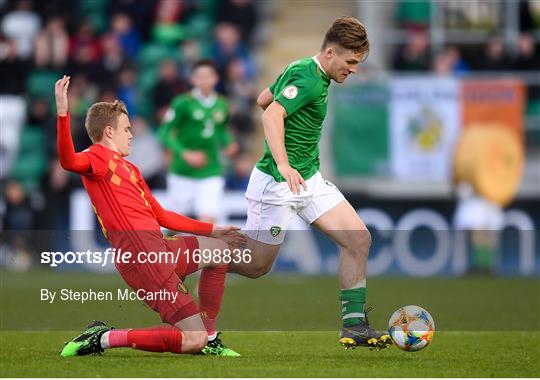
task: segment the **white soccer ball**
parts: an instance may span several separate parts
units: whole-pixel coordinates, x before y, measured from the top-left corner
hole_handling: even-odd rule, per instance
[[[428,346],[433,338],[435,330],[435,325],[432,317],[424,308],[414,305],[409,305],[400,308],[393,313],[388,323],[389,329],[388,331],[395,345],[399,348],[406,351],[418,351]]]

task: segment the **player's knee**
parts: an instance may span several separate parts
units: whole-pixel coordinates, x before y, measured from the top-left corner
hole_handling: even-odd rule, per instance
[[[368,256],[372,240],[371,233],[367,230],[360,230],[358,231],[348,231],[347,236],[345,240],[345,247],[349,252],[355,256]]]
[[[187,353],[197,353],[201,351],[206,345],[208,341],[208,336],[206,331],[183,331],[183,337],[182,352]]]
[[[248,266],[246,268],[244,275],[247,277],[254,279],[258,278],[266,274],[270,271],[272,267],[272,263],[262,262],[264,261],[261,261],[257,262],[253,262]]]

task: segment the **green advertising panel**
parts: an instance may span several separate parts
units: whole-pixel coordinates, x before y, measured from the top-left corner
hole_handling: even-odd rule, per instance
[[[331,99],[332,120],[333,124],[331,135],[334,172],[337,177],[374,176],[387,176],[389,168],[388,115],[389,93],[388,86],[377,83],[364,83],[347,86],[333,86],[333,93]]]

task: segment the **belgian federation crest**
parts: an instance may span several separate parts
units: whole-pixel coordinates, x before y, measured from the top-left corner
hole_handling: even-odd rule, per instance
[[[177,285],[177,290],[184,294],[186,294],[188,293],[188,289],[186,285],[181,281],[179,281]]]
[[[273,226],[270,228],[270,232],[272,236],[272,237],[276,237],[280,234],[281,230],[281,227],[277,226]]]

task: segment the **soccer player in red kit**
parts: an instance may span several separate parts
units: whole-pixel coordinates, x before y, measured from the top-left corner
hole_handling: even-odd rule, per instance
[[[125,347],[154,352],[199,353],[228,356],[240,355],[223,345],[216,332],[215,322],[219,311],[223,294],[226,273],[228,268],[219,255],[232,244],[241,244],[243,238],[233,226],[222,227],[194,220],[163,209],[153,196],[137,167],[124,159],[130,152],[131,131],[127,111],[122,102],[96,103],[89,108],[85,124],[89,136],[94,144],[80,154],[75,152],[70,130],[67,93],[70,77],[65,76],[54,84],[57,110],[58,147],[60,162],[64,169],[80,174],[105,236],[117,251],[130,252],[133,256],[126,260],[116,258],[115,265],[126,283],[141,294],[168,294],[168,297],[154,297],[144,298],[147,305],[159,314],[165,325],[138,329],[113,329],[98,321],[91,323],[84,332],[65,345],[60,355],[71,356],[100,353],[109,348]],[[137,259],[138,252],[181,252],[175,262],[146,263]],[[200,269],[201,273],[199,284],[199,308],[183,283],[184,277]],[[209,248],[216,256],[208,263],[194,259],[193,254],[197,248],[201,251]],[[199,236],[163,238],[160,226],[173,230],[191,233]]]

